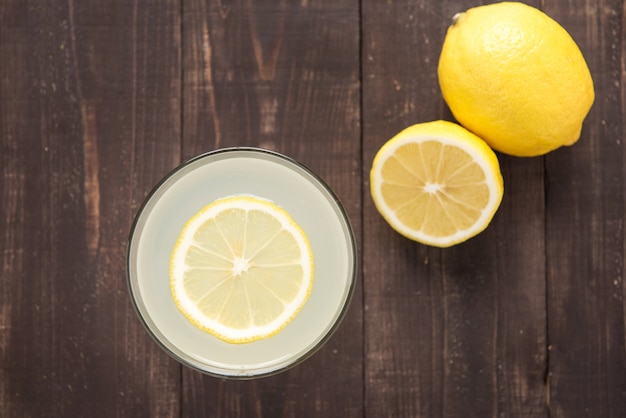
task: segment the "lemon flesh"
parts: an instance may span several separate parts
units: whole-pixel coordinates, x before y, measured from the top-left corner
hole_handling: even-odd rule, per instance
[[[534,156],[544,154],[564,145],[571,145],[579,139],[583,122],[594,101],[594,86],[588,67],[579,48],[564,28],[541,11],[525,4],[513,2],[503,2],[473,8],[456,15],[446,34],[438,65],[439,82],[444,99],[458,122],[484,140],[495,150],[515,156]]]
[[[289,214],[273,202],[251,196],[233,196],[217,200],[201,210],[186,223],[172,252],[170,262],[170,282],[172,295],[179,310],[196,326],[229,343],[245,343],[272,336],[284,328],[299,312],[309,297],[313,282],[313,254],[307,236]]]
[[[488,226],[501,202],[503,193],[503,182],[496,156],[484,141],[457,124],[445,121],[435,121],[411,126],[396,135],[381,147],[374,159],[370,173],[371,195],[377,209],[390,226],[405,237],[431,246],[446,247],[462,242],[478,234]]]

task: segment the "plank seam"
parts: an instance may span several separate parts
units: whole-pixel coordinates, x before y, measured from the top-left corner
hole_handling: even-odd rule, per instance
[[[358,18],[358,49],[359,63],[358,68],[359,90],[359,146],[360,170],[361,202],[359,214],[359,229],[361,232],[359,240],[359,247],[363,249],[364,242],[365,210],[365,206],[364,202],[367,197],[368,190],[366,186],[365,175],[362,167],[366,167],[365,161],[364,146],[364,79],[363,75],[364,71],[364,56],[363,23],[364,19],[363,6],[363,1],[359,0],[357,8]],[[367,377],[366,373],[367,367],[366,360],[367,356],[366,347],[365,292],[362,286],[361,297],[361,345],[362,349],[361,364],[362,369],[361,374],[362,417],[366,418],[366,397]],[[363,258],[359,257],[358,267],[361,274],[361,278],[363,278]]]
[[[544,293],[545,329],[545,341],[544,380],[545,399],[546,411],[548,418],[552,416],[550,405],[550,378],[551,374],[550,363],[550,359],[551,341],[550,337],[549,294],[550,290],[549,281],[548,242],[548,227],[547,223],[548,215],[548,207],[547,209],[549,183],[547,162],[545,157],[542,157],[543,161],[544,181],[544,194],[543,198],[544,202],[544,212],[543,216],[544,220],[544,234],[543,238],[544,244],[544,283],[545,289]],[[543,9],[543,0],[542,7]]]

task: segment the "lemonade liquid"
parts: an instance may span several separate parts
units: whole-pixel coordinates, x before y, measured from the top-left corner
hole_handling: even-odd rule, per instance
[[[305,167],[286,157],[270,151],[251,148],[229,148],[205,154],[186,163],[171,173],[153,190],[138,213],[132,228],[128,251],[128,280],[132,299],[140,317],[151,335],[173,357],[195,369],[218,376],[247,378],[275,373],[297,364],[317,350],[335,329],[345,313],[353,291],[356,272],[356,251],[353,233],[345,211],[334,194],[323,181]],[[315,275],[311,295],[298,315],[280,332],[273,337],[243,344],[227,343],[191,324],[175,306],[170,289],[169,269],[170,255],[185,222],[205,206],[217,199],[232,195],[252,195],[273,201],[287,211],[300,226],[308,237],[313,251]]]

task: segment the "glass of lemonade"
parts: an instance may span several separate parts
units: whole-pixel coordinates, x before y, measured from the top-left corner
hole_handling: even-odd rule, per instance
[[[257,148],[240,147],[216,150],[199,156],[174,169],[153,189],[139,210],[131,229],[127,257],[127,274],[131,298],[140,318],[150,334],[165,351],[180,362],[197,370],[219,377],[250,378],[274,374],[292,367],[310,356],[326,342],[345,315],[355,287],[357,254],[354,236],[347,214],[335,194],[317,175],[296,161],[279,153]],[[281,331],[272,337],[242,344],[228,343],[194,326],[178,309],[171,294],[169,271],[170,255],[183,226],[197,212],[215,200],[232,195],[252,195],[272,201],[289,213],[308,236],[315,262],[313,287],[309,298],[295,318]]]

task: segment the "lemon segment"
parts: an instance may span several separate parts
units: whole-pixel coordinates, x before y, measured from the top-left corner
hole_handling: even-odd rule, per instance
[[[438,65],[438,78],[443,97],[458,122],[488,143],[495,150],[515,156],[537,156],[578,141],[584,120],[590,109],[595,97],[592,77],[584,58],[576,43],[564,28],[540,10],[519,2],[501,2],[476,7],[455,15],[445,37]]]
[[[435,121],[411,126],[398,134],[384,144],[375,156],[370,174],[371,195],[377,209],[393,229],[408,238],[432,246],[447,247],[464,241],[484,230],[490,222],[500,204],[503,193],[503,182],[496,155],[482,140],[457,124],[445,121]]]
[[[287,212],[273,202],[251,196],[233,196],[217,200],[201,210],[186,223],[172,252],[170,262],[170,282],[172,295],[178,308],[186,318],[199,328],[229,343],[245,343],[272,336],[284,328],[299,312],[309,297],[313,283],[314,270],[312,249],[305,233]]]

